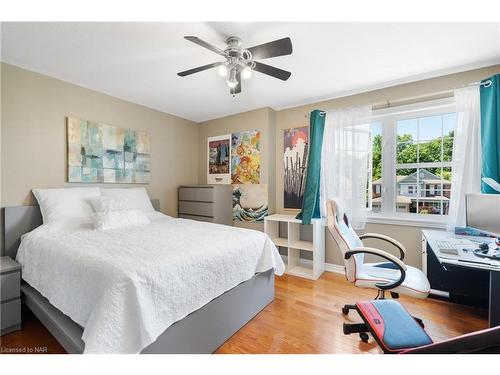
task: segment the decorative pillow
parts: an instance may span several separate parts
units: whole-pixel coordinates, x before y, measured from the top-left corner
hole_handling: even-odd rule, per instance
[[[103,212],[99,212],[95,213],[92,217],[94,224],[95,230],[103,230],[116,229],[126,227],[144,225],[149,224],[150,222],[147,216],[143,211],[135,209],[130,209],[128,210],[123,210]]]
[[[126,198],[128,201],[128,208],[140,210],[146,212],[151,212],[155,211],[152,205],[149,197],[145,188],[141,187],[142,188],[111,188],[101,189],[101,195],[107,197],[111,197]]]
[[[93,212],[92,206],[89,201],[90,198],[99,197],[101,194],[99,187],[89,187],[87,188],[65,188],[43,189],[33,189],[32,191],[39,204],[42,215],[43,221],[45,223],[71,219],[81,219],[90,218]]]
[[[104,196],[96,197],[90,199],[89,201],[94,209],[97,213],[101,212],[105,212],[121,210],[131,209],[129,201],[126,197]]]

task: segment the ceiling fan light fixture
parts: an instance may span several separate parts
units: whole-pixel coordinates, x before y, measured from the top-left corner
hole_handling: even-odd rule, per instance
[[[222,65],[220,65],[218,69],[218,74],[222,77],[226,77],[228,74],[228,70],[226,65],[224,64]]]
[[[177,73],[178,76],[183,77],[217,67],[218,74],[226,79],[226,82],[230,88],[230,94],[234,96],[242,91],[242,80],[251,78],[253,70],[265,75],[285,81],[290,78],[291,72],[268,65],[254,60],[258,60],[283,56],[292,54],[292,44],[289,37],[283,38],[244,49],[240,38],[233,36],[229,37],[226,41],[227,47],[223,50],[195,36],[184,36],[185,39],[217,54],[225,58],[225,62],[221,61],[215,62]]]
[[[244,79],[248,79],[251,78],[252,73],[252,69],[248,66],[244,67],[241,73],[241,77]]]
[[[229,73],[229,77],[227,81],[227,83],[230,88],[234,88],[238,85],[238,81],[236,77],[237,70],[236,67],[234,67],[230,69]]]

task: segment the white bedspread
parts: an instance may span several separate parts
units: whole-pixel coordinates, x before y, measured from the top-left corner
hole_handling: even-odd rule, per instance
[[[45,296],[52,304],[84,328],[82,339],[85,343],[85,353],[138,353],[154,341],[169,326],[240,283],[249,279],[256,273],[274,268],[275,273],[279,275],[284,272],[284,265],[276,248],[264,233],[251,230],[173,218],[157,213],[149,225],[130,228],[95,232],[90,226],[78,223],[71,225],[58,223],[43,225],[23,237],[17,258],[22,267],[22,278]]]

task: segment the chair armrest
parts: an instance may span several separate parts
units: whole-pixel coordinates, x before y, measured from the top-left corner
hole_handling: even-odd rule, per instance
[[[357,247],[352,250],[346,252],[344,258],[348,259],[352,256],[359,253],[370,254],[383,258],[389,261],[395,265],[399,270],[401,274],[399,279],[394,282],[390,283],[382,284],[376,284],[377,287],[382,290],[388,290],[396,288],[404,282],[406,275],[406,265],[399,259],[393,255],[382,250],[374,248],[366,247]]]
[[[361,239],[366,239],[370,238],[379,239],[388,242],[398,248],[400,252],[400,260],[403,260],[406,254],[406,250],[404,246],[401,243],[394,239],[388,236],[376,233],[366,233],[358,237]]]

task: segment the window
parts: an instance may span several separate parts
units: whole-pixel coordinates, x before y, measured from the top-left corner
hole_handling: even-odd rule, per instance
[[[369,158],[368,173],[368,181],[367,198],[368,196],[367,207],[373,212],[380,212],[382,200],[382,126],[382,122],[375,122],[370,125],[370,141],[372,146]]]
[[[371,176],[372,186],[371,203],[366,204],[373,213],[381,213],[385,215],[409,216],[422,217],[421,215],[448,215],[451,190],[451,165],[454,135],[457,119],[452,99],[445,99],[373,112],[375,120],[372,125]]]

